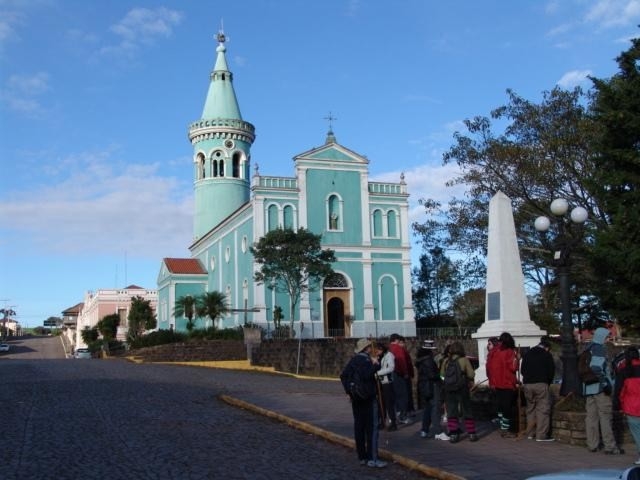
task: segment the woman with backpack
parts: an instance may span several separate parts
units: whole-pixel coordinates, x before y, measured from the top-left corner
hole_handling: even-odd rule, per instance
[[[637,347],[628,347],[624,353],[624,358],[616,367],[616,371],[615,392],[613,402],[614,410],[622,410],[626,417],[628,426],[636,445],[637,450],[640,454],[640,355]],[[640,465],[640,458],[634,462],[636,465]]]
[[[518,373],[519,360],[512,335],[507,332],[503,332],[499,338],[499,345],[493,349],[493,353],[487,363],[487,371],[490,372],[489,378],[490,386],[495,392],[496,404],[498,414],[500,431],[503,438],[514,438],[517,436],[516,405],[518,390],[517,371]]]
[[[473,442],[478,440],[475,423],[471,409],[470,391],[474,383],[475,371],[465,353],[462,342],[456,341],[449,346],[449,355],[443,362],[441,369],[441,375],[444,380],[445,400],[447,412],[447,423],[450,443],[457,443],[461,438],[460,419],[463,418],[465,430],[469,435],[469,440]]]

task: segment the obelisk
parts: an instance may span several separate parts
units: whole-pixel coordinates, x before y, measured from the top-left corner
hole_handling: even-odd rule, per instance
[[[527,297],[525,291],[524,278],[516,236],[511,201],[503,192],[499,191],[490,199],[489,212],[488,247],[486,289],[485,320],[476,333],[471,336],[478,341],[479,365],[475,378],[476,384],[486,380],[486,367],[487,341],[491,336],[499,337],[502,332],[508,332],[515,338],[516,346],[529,347],[537,345],[541,337],[547,333],[530,320]]]

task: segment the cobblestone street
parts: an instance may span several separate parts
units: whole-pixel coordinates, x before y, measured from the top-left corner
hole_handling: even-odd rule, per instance
[[[240,479],[348,479],[357,478],[415,479],[424,477],[393,464],[383,470],[359,466],[354,451],[291,428],[283,424],[225,404],[216,398],[231,382],[236,389],[256,390],[273,387],[279,378],[271,375],[165,365],[139,365],[120,360],[23,360],[14,354],[11,358],[0,358],[2,421],[2,447],[0,451],[0,478],[5,479]]]

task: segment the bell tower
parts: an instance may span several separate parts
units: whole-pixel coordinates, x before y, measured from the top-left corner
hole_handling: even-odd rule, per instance
[[[214,68],[210,75],[210,83],[201,119],[189,125],[188,135],[194,150],[193,159],[195,205],[194,222],[194,240],[195,242],[250,199],[250,149],[255,137],[255,127],[250,123],[243,121],[233,86],[233,76],[228,68],[226,58],[225,35],[221,30],[217,35],[217,55]]]

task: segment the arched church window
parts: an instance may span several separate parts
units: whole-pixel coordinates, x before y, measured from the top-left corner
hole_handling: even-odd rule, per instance
[[[395,210],[389,210],[387,213],[387,227],[388,237],[395,238],[397,237],[397,216]]]
[[[220,177],[224,177],[225,176],[224,169],[224,160],[221,159],[219,162],[219,175]]]
[[[378,209],[376,209],[373,213],[373,236],[376,237],[381,237],[383,234],[382,211]]]
[[[330,195],[327,202],[328,212],[328,230],[342,230],[342,208],[340,200],[337,195]]]
[[[283,208],[283,228],[288,229],[294,229],[294,211],[292,205],[288,205]]]
[[[200,168],[200,178],[202,179],[206,178],[206,176],[205,161],[204,156],[201,157]]]
[[[203,154],[202,153],[198,153],[196,159],[196,179],[200,179],[203,178],[204,174],[204,170],[205,158]]]
[[[272,231],[277,229],[279,225],[278,220],[278,207],[273,204],[268,207],[267,215],[268,213],[268,231]]]
[[[232,174],[233,178],[239,178],[240,176],[240,153],[236,151],[233,155],[232,166]]]
[[[212,155],[212,159],[211,163],[212,171],[211,176],[213,177],[217,177],[218,175],[218,168],[219,162],[222,162],[223,154],[221,151],[215,151]]]
[[[324,280],[324,288],[348,288],[348,283],[346,279],[342,274],[334,272],[334,273]]]

